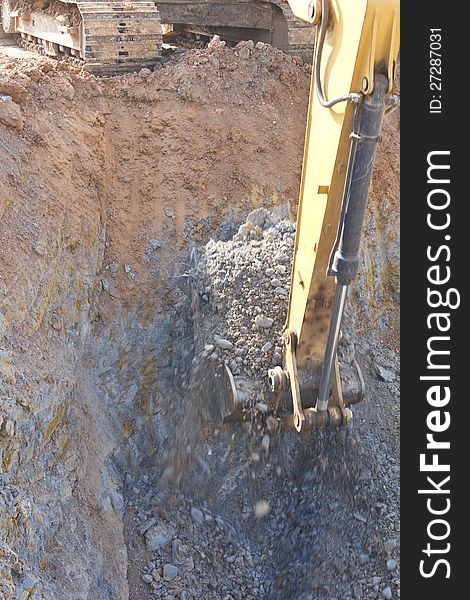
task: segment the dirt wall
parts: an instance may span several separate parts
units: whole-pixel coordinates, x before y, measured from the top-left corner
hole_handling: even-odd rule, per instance
[[[12,501],[0,504],[2,541],[24,561],[26,577],[19,566],[5,569],[4,597],[14,597],[13,588],[26,588],[30,576],[48,598],[128,598],[126,552],[122,534],[123,501],[119,491],[123,471],[142,459],[142,447],[159,446],[153,423],[164,402],[162,387],[184,356],[183,349],[174,347],[174,332],[188,327],[178,312],[190,242],[205,242],[215,231],[228,232],[254,207],[295,201],[299,182],[309,72],[291,59],[271,50],[243,62],[232,50],[192,52],[157,72],[99,81],[40,58],[20,65],[12,61],[3,66],[2,85],[20,111],[21,122],[0,125],[1,185],[2,389],[1,488]]]
[[[127,552],[123,536],[123,477],[144,460],[159,460],[172,417],[171,386],[189,357],[184,341],[191,334],[184,283],[190,244],[233,234],[251,209],[288,203],[294,215],[300,180],[310,72],[300,61],[267,47],[240,54],[214,44],[211,48],[179,55],[157,70],[102,81],[46,59],[3,59],[0,80],[0,222],[0,338],[0,588],[5,598],[26,598],[29,589],[46,600],[128,599]],[[396,162],[390,172],[386,164],[396,149],[395,124],[385,128],[367,235],[366,270],[377,292],[385,276],[389,282],[384,303],[395,295],[395,250],[389,255],[390,239],[396,236],[395,220],[382,215],[396,212]]]

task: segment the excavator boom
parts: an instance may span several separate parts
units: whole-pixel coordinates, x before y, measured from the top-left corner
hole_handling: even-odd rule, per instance
[[[343,397],[336,351],[347,290],[357,273],[361,232],[382,120],[388,105],[392,106],[397,100],[390,95],[398,56],[399,32],[399,0],[325,0],[314,2],[301,2],[293,0],[292,4],[296,11],[318,24],[308,118],[287,323],[285,348],[287,377],[290,381],[294,411],[294,426],[300,431],[304,425],[329,422],[328,412],[334,408],[340,422],[349,420],[350,416]],[[309,381],[309,404],[315,405],[305,412],[297,379],[300,373]]]

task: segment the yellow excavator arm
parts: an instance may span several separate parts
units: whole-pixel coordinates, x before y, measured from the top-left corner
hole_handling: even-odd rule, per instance
[[[343,395],[336,351],[347,290],[356,275],[359,262],[359,245],[376,150],[383,117],[398,101],[391,93],[399,49],[399,0],[288,0],[295,15],[317,25],[314,63],[310,97],[288,314],[284,342],[285,369],[277,367],[269,372],[272,391],[278,394],[289,380],[293,404],[293,424],[298,431],[307,428],[346,424],[352,416]],[[313,398],[301,398],[301,379],[308,381],[308,392]]]

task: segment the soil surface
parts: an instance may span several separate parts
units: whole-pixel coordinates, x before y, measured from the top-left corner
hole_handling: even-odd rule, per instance
[[[151,70],[101,80],[63,63],[0,45],[0,301],[0,596],[9,600],[260,599],[390,599],[399,597],[399,497],[398,308],[399,304],[398,235],[398,112],[385,122],[367,218],[361,275],[350,296],[346,327],[367,384],[366,399],[354,409],[353,426],[300,439],[294,434],[270,434],[261,400],[245,424],[209,425],[194,406],[193,360],[200,348],[227,360],[236,373],[260,379],[266,365],[278,361],[290,266],[311,69],[302,60],[267,46],[226,48],[216,39],[208,48],[174,53]],[[200,297],[228,327],[222,331],[197,329],[190,255],[193,248],[212,259]],[[243,234],[248,214],[266,207],[265,219]],[[253,294],[233,285],[236,276],[252,276]],[[255,323],[258,314],[274,322],[267,328]],[[235,326],[243,328],[237,346]],[[226,267],[233,260],[233,275]]]

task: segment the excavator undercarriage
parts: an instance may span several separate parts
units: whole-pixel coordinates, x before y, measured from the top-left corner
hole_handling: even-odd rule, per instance
[[[135,0],[125,2],[93,0],[73,2],[57,0],[48,1],[44,0],[2,0],[2,23],[5,32],[17,35],[19,45],[53,57],[62,58],[83,66],[90,72],[105,74],[131,70],[154,65],[160,53],[162,38],[159,12],[153,1]]]
[[[171,24],[170,30],[165,33],[165,39],[170,42],[183,34],[203,37],[207,39],[216,34],[230,42],[237,42],[241,40],[250,40],[268,43],[287,52],[303,55],[305,59],[311,60],[313,46],[314,32],[311,24],[295,16],[287,0],[239,0],[235,1],[221,0],[161,0],[158,4],[163,24]]]
[[[313,29],[311,24],[296,17],[286,0],[164,0],[157,2],[150,0],[83,0],[1,0],[3,31],[15,35],[20,46],[77,64],[94,73],[111,74],[153,66],[161,55],[163,43],[171,45],[185,40],[189,45],[199,38],[204,45],[213,35],[218,34],[226,41],[235,43],[241,40],[263,41],[288,52],[303,54],[306,59],[311,57],[313,45]]]

